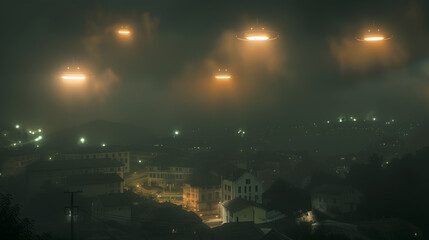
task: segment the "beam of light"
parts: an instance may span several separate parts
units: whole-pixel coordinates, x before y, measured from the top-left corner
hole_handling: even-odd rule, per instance
[[[267,36],[250,36],[246,37],[247,40],[252,41],[265,41],[269,39],[269,37]]]
[[[231,76],[227,75],[218,75],[214,77],[217,79],[231,79]]]
[[[119,30],[118,33],[121,34],[126,34],[126,35],[130,34],[130,31],[128,30]]]
[[[81,75],[77,76],[67,75],[63,75],[61,78],[65,80],[85,80],[86,78],[85,76]]]
[[[378,36],[376,37],[366,37],[365,36],[364,41],[380,41],[386,39],[382,36]]]

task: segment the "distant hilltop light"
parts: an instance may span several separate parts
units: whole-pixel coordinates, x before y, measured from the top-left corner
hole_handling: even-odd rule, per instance
[[[83,144],[85,143],[85,138],[81,137],[83,138],[80,138],[80,143]]]
[[[17,123],[15,126],[16,129],[19,129],[20,127],[19,123],[18,125]]]
[[[104,143],[100,146],[105,147],[106,147],[106,144]]]

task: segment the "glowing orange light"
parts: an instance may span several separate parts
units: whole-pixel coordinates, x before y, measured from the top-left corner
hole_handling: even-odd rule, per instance
[[[229,75],[218,75],[214,77],[217,79],[231,79],[231,76]]]
[[[118,33],[120,34],[129,35],[131,32],[128,30],[119,30]]]
[[[382,36],[374,36],[372,37],[366,37],[365,36],[364,41],[380,41],[386,39]]]
[[[252,41],[265,41],[269,39],[269,37],[267,36],[250,36],[246,37],[247,40]]]
[[[81,74],[65,74],[61,76],[62,79],[69,82],[83,82],[86,78],[86,76]]]

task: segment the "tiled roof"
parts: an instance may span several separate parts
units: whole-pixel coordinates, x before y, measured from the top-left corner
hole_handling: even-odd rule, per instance
[[[225,202],[222,204],[224,208],[228,209],[231,212],[236,212],[251,206],[253,206],[264,209],[261,205],[257,203],[252,201],[248,201],[244,199],[240,198],[236,198]]]

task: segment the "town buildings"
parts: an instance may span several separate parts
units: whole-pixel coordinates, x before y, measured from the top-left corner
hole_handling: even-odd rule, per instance
[[[253,201],[249,201],[241,198],[235,198],[235,199],[227,201],[222,204],[223,207],[222,218],[223,223],[244,222],[252,222],[256,224],[263,223],[267,222],[266,215],[266,210],[259,204]]]
[[[360,203],[362,195],[361,193],[351,186],[347,185],[333,184],[324,184],[312,190],[311,196],[311,200],[313,212],[315,211],[326,215],[330,217],[337,218],[350,214],[356,210],[359,203]]]
[[[193,171],[193,168],[186,167],[172,166],[165,167],[161,166],[147,166],[144,171],[143,184],[144,186],[155,187],[160,187],[166,192],[181,191],[182,186],[190,177]]]
[[[221,186],[222,190],[222,197],[221,201],[223,202],[237,198],[242,198],[246,200],[253,201],[258,203],[262,203],[262,184],[254,175],[249,172],[243,171],[236,171],[229,176],[223,177]]]
[[[124,175],[123,165],[117,161],[110,159],[77,159],[73,160],[39,161],[27,167],[27,180],[29,192],[37,192],[43,185],[48,184],[55,186],[66,186],[68,177],[85,174],[116,174],[123,179]]]
[[[111,159],[116,161],[120,163],[124,166],[124,173],[129,173],[130,171],[130,157],[131,153],[127,151],[109,152],[105,151],[107,152],[101,151],[103,152],[83,153],[67,153],[61,154],[60,158],[63,160],[72,160],[93,159]]]
[[[211,217],[215,218],[220,216],[220,196],[221,192],[219,184],[214,185],[184,184],[183,187],[183,207],[188,210],[192,211],[196,213],[201,217]]]
[[[94,173],[92,174],[84,174],[74,175],[67,177],[66,181],[67,189],[71,191],[82,191],[81,194],[86,197],[93,197],[99,195],[107,194],[112,193],[124,193],[124,181],[118,174],[114,173]]]

